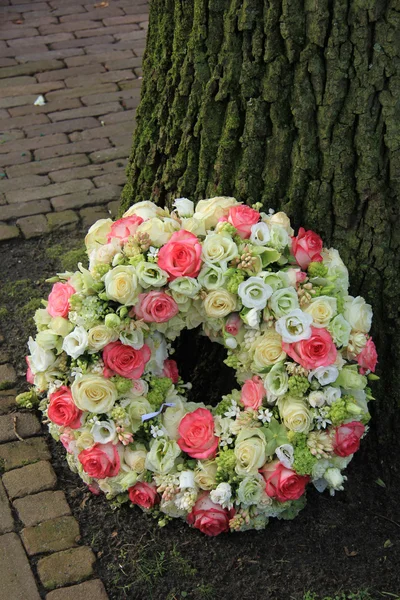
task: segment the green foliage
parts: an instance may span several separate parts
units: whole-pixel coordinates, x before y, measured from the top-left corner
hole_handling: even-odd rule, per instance
[[[320,596],[308,590],[304,595],[301,600],[375,600],[375,598],[370,594],[368,590],[362,590],[354,592],[339,592],[332,596]],[[400,597],[396,594],[390,594],[390,597],[394,597],[394,600],[399,600]]]
[[[85,246],[81,245],[78,247],[70,250],[66,250],[65,246],[59,245],[53,245],[46,249],[46,254],[49,259],[58,261],[64,271],[76,271],[78,263],[81,262],[86,267],[88,260]]]

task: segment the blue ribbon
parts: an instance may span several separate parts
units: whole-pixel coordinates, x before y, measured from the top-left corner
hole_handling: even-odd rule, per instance
[[[176,403],[163,403],[158,411],[142,415],[141,419],[143,423],[144,422],[158,416],[159,415],[163,412],[164,408],[169,407],[174,407]]]

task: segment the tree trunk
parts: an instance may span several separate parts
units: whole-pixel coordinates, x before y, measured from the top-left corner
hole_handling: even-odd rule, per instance
[[[400,0],[152,0],[149,32],[144,62],[144,80],[127,180],[122,197],[123,210],[135,201],[150,199],[162,205],[181,195],[196,200],[217,195],[231,195],[250,204],[261,200],[266,208],[286,210],[296,227],[301,225],[319,232],[327,246],[336,246],[349,268],[353,295],[362,294],[374,307],[375,316],[373,332],[380,352],[380,383],[374,423],[375,441],[393,441],[397,427],[400,381],[400,344],[395,330],[399,323],[399,277],[400,211],[396,198],[400,191]]]

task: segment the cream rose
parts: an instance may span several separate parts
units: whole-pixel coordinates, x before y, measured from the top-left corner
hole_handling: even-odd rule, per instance
[[[101,376],[92,374],[85,374],[75,380],[71,387],[71,390],[74,402],[79,409],[97,414],[109,412],[113,407],[118,395],[116,387],[112,381]]]
[[[312,415],[306,403],[303,399],[289,396],[285,396],[282,398],[278,399],[278,406],[281,418],[288,429],[297,433],[308,433],[311,427],[312,421]]]
[[[134,397],[129,405],[126,410],[127,410],[131,424],[132,432],[134,433],[141,427],[142,423],[141,417],[146,414],[154,412],[154,410],[148,401],[146,397]]]
[[[332,318],[336,315],[337,311],[337,302],[336,298],[331,297],[327,296],[321,296],[312,300],[308,306],[303,310],[312,316],[313,320],[313,325],[318,328],[326,328],[329,324]]]
[[[205,239],[202,246],[202,259],[207,264],[216,264],[226,268],[228,262],[230,261],[238,255],[238,248],[236,244],[229,235],[223,233],[219,234],[215,233],[210,233]]]
[[[182,221],[181,228],[192,233],[197,236],[206,236],[206,230],[204,220],[198,217],[191,217],[189,218],[183,218]]]
[[[90,228],[85,238],[85,244],[89,255],[101,245],[105,245],[107,241],[107,237],[110,232],[113,221],[110,219],[100,219],[93,224]]]
[[[170,438],[176,440],[179,438],[178,427],[182,419],[188,411],[188,407],[186,402],[184,402],[182,398],[178,396],[173,397],[167,400],[175,405],[171,407],[168,407],[165,411],[162,416],[162,423]]]
[[[88,349],[89,353],[94,353],[99,351],[103,349],[108,343],[115,342],[118,338],[118,333],[115,331],[104,325],[98,325],[88,330]]]
[[[166,215],[167,213],[160,207],[150,201],[143,201],[135,204],[126,211],[123,216],[125,218],[134,215],[140,216],[141,218],[145,220]]]
[[[210,490],[216,485],[217,463],[213,460],[207,460],[203,461],[198,461],[195,469],[194,474],[195,483],[203,490]]]
[[[94,439],[92,434],[87,431],[83,431],[76,440],[76,444],[77,450],[82,451],[94,445]]]
[[[227,216],[231,207],[236,205],[239,203],[233,197],[215,197],[207,200],[200,200],[198,203],[193,217],[203,219],[206,230],[216,226],[220,218]]]
[[[147,233],[153,246],[160,247],[167,243],[171,237],[173,233],[179,229],[179,223],[173,219],[167,218],[162,219],[154,217],[142,222],[137,229],[137,233]]]
[[[266,442],[264,434],[258,428],[249,428],[247,429],[242,429],[236,439],[234,452],[237,463],[235,469],[238,475],[245,476],[252,474],[254,475],[258,473],[258,469],[262,467],[266,461]]]
[[[282,361],[286,358],[286,354],[282,348],[282,338],[275,330],[269,329],[261,336],[257,338],[253,344],[253,348],[254,352],[253,359],[255,370],[260,371],[266,367]]]
[[[53,331],[60,336],[65,337],[73,330],[74,326],[69,320],[59,316],[59,317],[52,318],[49,324],[49,328]]]
[[[287,232],[289,236],[294,236],[294,231],[291,226],[289,217],[283,212],[277,212],[266,219],[272,225],[276,225],[282,227]]]
[[[145,469],[145,463],[147,452],[145,448],[138,449],[132,450],[127,445],[124,449],[124,453],[123,457],[126,464],[130,469],[138,474],[142,474]]]
[[[134,266],[118,266],[107,272],[104,278],[105,287],[108,298],[122,304],[130,306],[134,305],[139,294],[142,290],[138,284],[138,280]]]
[[[226,290],[223,289],[219,290],[213,290],[207,295],[204,301],[204,309],[208,317],[213,318],[221,318],[226,316],[236,310],[236,297]]]
[[[364,299],[359,296],[355,298],[351,296],[345,297],[343,316],[350,323],[352,330],[364,333],[368,333],[371,327],[372,315],[372,309],[370,305],[366,303]]]

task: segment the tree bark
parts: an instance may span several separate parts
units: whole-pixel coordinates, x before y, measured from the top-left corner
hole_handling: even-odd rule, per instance
[[[265,207],[287,211],[295,227],[302,225],[319,233],[327,246],[337,247],[350,271],[352,294],[362,294],[374,307],[375,316],[373,332],[380,354],[380,383],[374,424],[375,440],[393,441],[399,421],[395,408],[400,404],[399,281],[400,210],[399,205],[400,179],[400,0],[152,0],[149,32],[144,62],[144,80],[126,186],[122,195],[122,210],[135,201],[150,199],[162,205],[181,195],[196,200],[217,195],[231,195],[250,204],[261,200]]]

